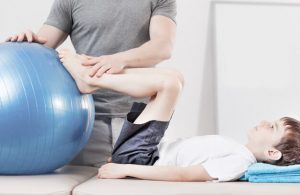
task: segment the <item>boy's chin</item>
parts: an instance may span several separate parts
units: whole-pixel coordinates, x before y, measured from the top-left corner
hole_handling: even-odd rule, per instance
[[[247,136],[248,140],[252,138],[255,131],[255,129],[251,128],[253,129],[249,129],[247,132]]]

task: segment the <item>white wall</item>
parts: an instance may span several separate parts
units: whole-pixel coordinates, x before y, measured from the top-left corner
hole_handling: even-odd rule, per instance
[[[173,59],[164,63],[164,65],[178,68],[182,71],[185,77],[185,88],[167,134],[171,137],[188,136],[197,134],[210,133],[214,132],[215,127],[214,114],[213,84],[212,69],[211,63],[213,59],[211,54],[212,48],[212,42],[207,37],[211,38],[210,19],[210,0],[178,0],[178,33],[177,44],[174,53]],[[37,31],[41,25],[45,20],[47,16],[53,0],[28,0],[24,1],[16,0],[1,0],[0,13],[0,42],[10,35],[27,29],[31,29]],[[68,41],[67,46],[71,45]]]
[[[210,0],[178,0],[178,27],[177,42],[174,54],[173,59],[165,63],[167,66],[179,68],[185,76],[185,87],[176,112],[173,118],[169,132],[170,136],[186,136],[215,133],[215,129],[214,86],[212,50],[213,43],[212,40],[212,16]]]
[[[216,4],[216,54],[217,100],[217,125],[218,133],[236,138],[242,142],[246,141],[245,131],[255,126],[262,120],[267,120],[272,121],[281,117],[286,116],[299,117],[300,100],[300,79],[299,75],[300,71],[300,40],[299,36],[300,32],[300,1],[261,1],[257,4],[252,1],[224,1]]]

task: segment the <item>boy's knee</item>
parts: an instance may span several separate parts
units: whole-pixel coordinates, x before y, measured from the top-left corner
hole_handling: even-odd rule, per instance
[[[184,84],[183,77],[180,72],[174,71],[170,71],[169,73],[164,75],[164,79],[162,87],[163,87],[163,91],[164,90],[171,93],[178,94],[180,93],[183,87],[183,82]]]
[[[173,79],[174,83],[178,82],[180,83],[177,83],[181,85],[181,89],[184,85],[184,78],[183,74],[179,71],[175,69],[169,68],[168,69],[164,69],[164,74],[166,74],[174,79],[174,81]],[[177,82],[176,80],[177,78]]]
[[[182,73],[181,72],[174,69],[172,75],[173,73],[175,77],[176,76],[181,86],[182,89],[184,85],[184,77]]]

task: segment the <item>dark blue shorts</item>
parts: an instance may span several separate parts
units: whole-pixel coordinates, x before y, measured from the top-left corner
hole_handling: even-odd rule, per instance
[[[159,154],[157,146],[161,140],[169,124],[169,120],[168,122],[152,120],[147,122],[143,124],[135,124],[133,123],[145,108],[147,104],[141,103],[134,103],[130,111],[127,115],[127,119],[124,123],[118,139],[114,147],[112,154],[112,163],[126,164],[153,165],[159,158]]]

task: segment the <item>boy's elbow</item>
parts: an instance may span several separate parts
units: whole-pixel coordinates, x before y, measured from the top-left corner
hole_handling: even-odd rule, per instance
[[[204,172],[200,169],[194,170],[190,170],[187,168],[183,168],[179,173],[177,176],[177,180],[183,182],[200,182],[211,181],[213,180],[204,170]]]
[[[197,179],[191,175],[184,171],[179,171],[174,178],[174,181],[182,182],[186,182],[201,181]]]
[[[202,178],[193,177],[188,175],[183,175],[180,179],[181,182],[203,182],[208,180],[205,180]]]
[[[201,182],[212,181],[211,179],[207,178],[200,177],[196,176],[190,176],[186,175],[188,176],[182,176],[179,181],[184,182]]]

